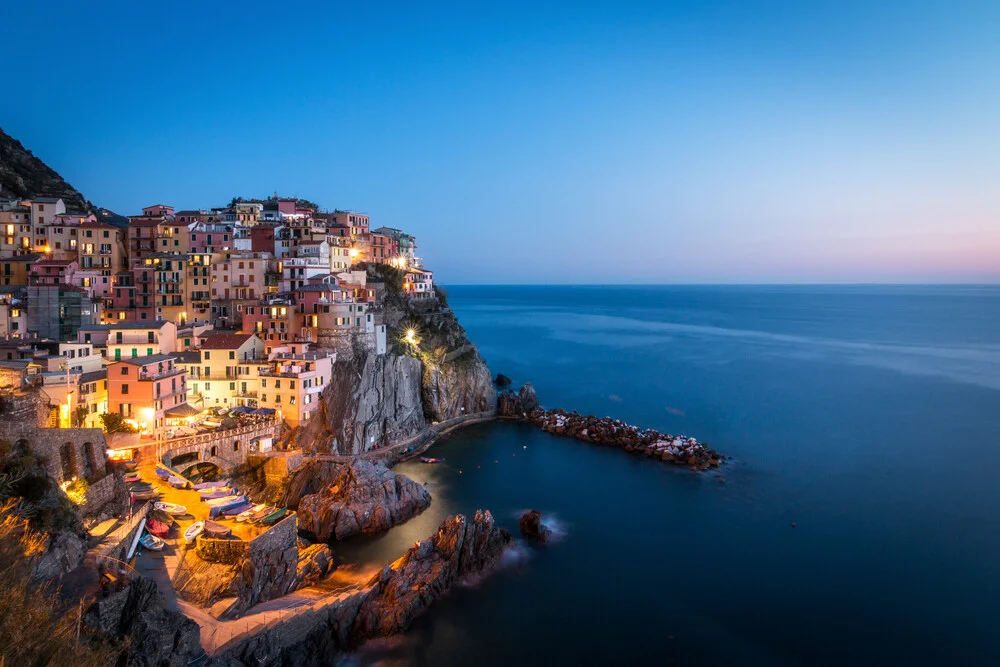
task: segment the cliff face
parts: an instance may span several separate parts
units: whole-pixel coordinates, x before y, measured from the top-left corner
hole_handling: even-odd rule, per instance
[[[419,360],[408,356],[366,354],[345,361],[337,360],[332,374],[337,380],[324,392],[320,411],[297,435],[297,445],[307,450],[347,455],[353,455],[402,440],[417,433],[426,425],[421,399],[421,364]]]
[[[442,421],[468,414],[472,414],[494,410],[497,402],[497,393],[489,370],[475,348],[470,345],[459,356],[440,364],[431,363],[425,366],[422,390],[425,413],[431,421]]]

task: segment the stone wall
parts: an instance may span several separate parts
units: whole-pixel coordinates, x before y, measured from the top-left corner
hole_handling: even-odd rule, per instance
[[[247,557],[251,543],[240,540],[217,539],[201,535],[196,539],[196,553],[203,560],[207,562],[234,565]],[[261,537],[267,536],[265,532]]]
[[[0,397],[0,427],[8,425],[18,425],[22,427],[34,426],[40,428],[48,426],[49,409],[46,401],[41,400],[40,391],[33,389]]]
[[[112,473],[99,480],[90,484],[86,494],[86,500],[80,511],[83,517],[94,516],[103,513],[110,515],[116,515],[128,508],[128,494],[123,478],[120,474]]]
[[[72,429],[40,428],[31,423],[15,422],[3,417],[0,421],[0,439],[15,443],[23,441],[46,467],[53,478],[60,483],[74,477],[96,480],[104,478],[106,471],[106,451],[107,447],[103,431],[97,428],[76,428]]]
[[[250,462],[257,463],[263,461],[263,467],[265,482],[269,487],[280,487],[289,478],[290,474],[303,463],[303,455],[300,450],[285,452],[275,452],[267,456],[252,457]]]

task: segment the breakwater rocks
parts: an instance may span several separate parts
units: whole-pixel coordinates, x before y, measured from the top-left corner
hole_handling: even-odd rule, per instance
[[[720,465],[724,457],[712,448],[692,438],[680,435],[662,434],[652,429],[643,429],[609,417],[598,417],[571,413],[561,409],[545,410],[537,408],[529,413],[526,419],[546,432],[573,437],[588,442],[618,447],[627,452],[634,452],[679,465],[689,465],[703,471]]]
[[[355,535],[379,533],[407,520],[426,509],[432,501],[427,489],[404,475],[396,475],[383,464],[356,458],[350,465],[343,466],[332,481],[321,480],[318,484],[311,484],[301,479],[294,480],[295,489],[319,487],[317,491],[301,496],[297,504],[300,530],[322,543],[333,539],[342,540]],[[295,477],[303,477],[322,467],[301,470]]]

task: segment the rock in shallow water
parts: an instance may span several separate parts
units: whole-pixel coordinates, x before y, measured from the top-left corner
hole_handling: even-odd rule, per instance
[[[529,510],[522,514],[519,521],[519,527],[523,535],[532,540],[539,542],[546,542],[550,533],[549,529],[543,525],[541,521],[542,513],[537,510]]]

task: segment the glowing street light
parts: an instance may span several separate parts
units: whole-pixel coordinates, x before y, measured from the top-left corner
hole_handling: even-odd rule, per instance
[[[406,331],[405,338],[409,343],[413,344],[415,341],[415,330],[411,328]]]

